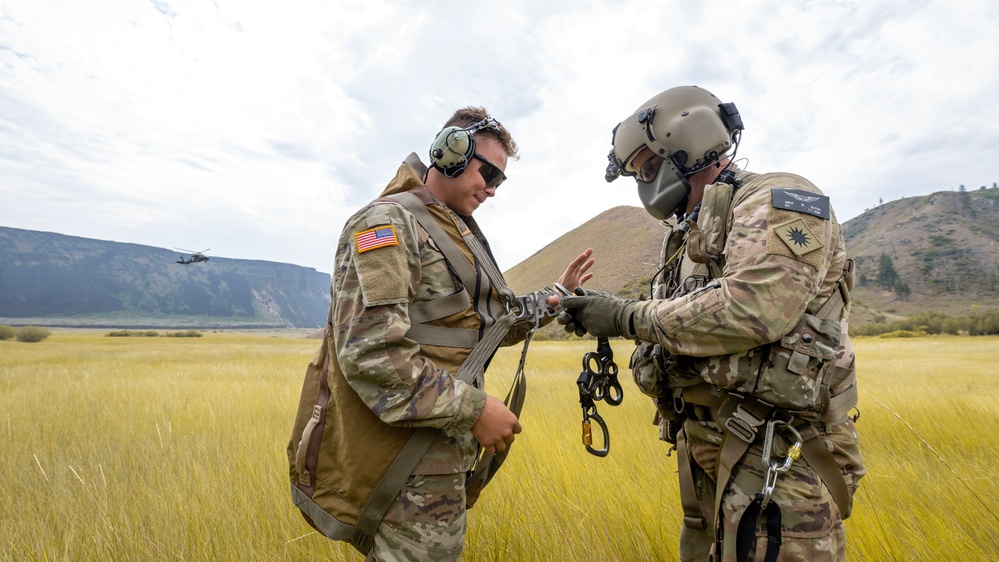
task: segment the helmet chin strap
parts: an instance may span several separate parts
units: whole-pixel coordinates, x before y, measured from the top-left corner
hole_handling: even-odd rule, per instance
[[[648,213],[659,220],[664,220],[678,211],[684,211],[691,187],[688,181],[672,162],[670,158],[665,158],[660,166],[655,178],[650,182],[637,181],[639,197]]]

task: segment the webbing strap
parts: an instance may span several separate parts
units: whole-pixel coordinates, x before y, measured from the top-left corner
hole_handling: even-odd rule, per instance
[[[506,450],[483,454],[477,461],[473,470],[466,480],[466,500],[468,507],[472,507],[476,502],[480,493],[498,471],[509,453],[512,443],[508,443]],[[527,383],[524,371],[524,359],[532,334],[529,333],[525,342],[519,367],[504,402],[507,407],[519,418],[525,400],[527,389]]]
[[[721,511],[722,498],[730,480],[733,469],[748,450],[756,435],[754,430],[750,439],[745,439],[743,435],[732,431],[734,425],[724,424],[730,430],[725,432],[719,453],[716,480],[716,489],[714,507],[711,521],[717,533],[718,515]],[[743,401],[736,406],[733,416],[738,412],[747,413],[759,420],[767,420],[774,406],[747,396]]]
[[[402,192],[388,197],[404,205],[413,215],[446,257],[449,264],[467,288],[475,286],[477,277],[475,267],[460,251],[448,235],[432,216],[422,201],[416,196],[410,192]]]
[[[398,495],[403,486],[417,464],[440,433],[439,429],[421,428],[416,430],[373,490],[360,513],[351,542],[359,551],[366,554],[371,547],[376,530],[386,512]]]
[[[488,303],[492,298],[490,285],[479,281],[476,268],[481,268],[497,292],[509,299],[513,295],[495,264],[492,257],[469,226],[462,221],[459,226],[463,231],[463,239],[475,257],[476,265],[471,264],[453,241],[432,216],[424,203],[415,195],[409,191],[389,196],[402,204],[410,211],[435,242],[465,286],[466,290],[475,291],[475,300],[484,308],[488,308]],[[490,321],[489,317],[483,316],[484,325],[488,326]],[[456,220],[461,221],[456,215],[452,215]]]
[[[848,259],[844,266],[843,272],[833,292],[815,313],[815,316],[821,319],[829,319],[834,317],[839,318],[844,317],[844,309],[849,302],[852,283],[852,277],[854,273],[854,264],[852,259]]]
[[[818,431],[813,424],[806,422],[795,427],[802,436],[802,456],[819,476],[828,489],[840,512],[842,519],[848,517],[850,513],[850,496],[845,479],[835,459],[822,440]]]
[[[412,323],[422,323],[440,319],[450,315],[466,310],[471,304],[470,298],[467,291],[461,290],[449,296],[433,300],[416,303],[411,303],[409,307],[409,316]]]
[[[749,552],[756,540],[756,525],[762,505],[763,493],[756,495],[743,514],[738,525],[737,537],[736,562],[745,562],[748,558]],[[766,517],[766,526],[768,535],[767,546],[764,562],[777,562],[782,541],[781,530],[781,512],[776,502],[770,501],[763,510]]]
[[[698,497],[691,468],[691,460],[686,442],[685,431],[681,429],[677,436],[676,446],[677,450],[679,488],[681,503],[684,512],[683,523],[686,528],[694,530],[706,530],[708,523]]]
[[[478,330],[414,323],[406,333],[406,337],[424,345],[459,348],[472,348],[479,340]]]

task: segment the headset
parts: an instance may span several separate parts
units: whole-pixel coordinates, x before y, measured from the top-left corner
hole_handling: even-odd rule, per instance
[[[485,128],[500,129],[500,123],[491,117],[487,117],[464,128],[456,126],[446,127],[439,132],[434,140],[429,153],[432,166],[440,171],[448,178],[458,177],[465,169],[475,153],[475,146],[474,133]]]

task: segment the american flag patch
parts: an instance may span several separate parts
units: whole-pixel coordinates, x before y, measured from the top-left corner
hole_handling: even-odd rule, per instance
[[[386,226],[355,233],[355,241],[357,248],[359,254],[377,248],[389,246],[398,245],[398,243],[393,226]]]

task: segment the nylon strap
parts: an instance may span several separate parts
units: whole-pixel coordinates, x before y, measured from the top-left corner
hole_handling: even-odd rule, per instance
[[[491,254],[478,238],[481,234],[477,226],[470,218],[466,221],[452,214],[452,218],[461,222],[457,225],[464,230],[463,239],[477,260],[475,265],[470,264],[451,239],[433,217],[419,198],[409,191],[389,196],[404,205],[416,218],[419,223],[436,243],[468,290],[474,290],[476,302],[488,309],[488,304],[491,299],[491,288],[495,287],[498,293],[509,302],[514,298],[513,293],[507,286],[503,277],[496,266]],[[476,268],[480,268],[486,275],[493,287],[479,281]],[[483,315],[484,326],[491,324],[491,319]]]
[[[722,498],[730,480],[732,471],[740,459],[745,455],[755,438],[755,432],[753,438],[748,441],[740,437],[730,429],[725,432],[719,453],[716,481],[716,491],[713,511],[711,517],[711,521],[717,534],[718,526],[718,515],[721,511]],[[765,420],[773,410],[773,406],[751,397],[747,397],[733,410],[737,412],[741,409],[759,420]]]
[[[802,436],[802,456],[815,471],[829,490],[830,494],[839,509],[842,518],[846,518],[849,514],[850,502],[850,496],[845,479],[835,459],[822,440],[819,433],[813,424],[806,422],[795,427]]]
[[[749,552],[756,540],[756,525],[762,505],[763,494],[757,494],[744,512],[739,522],[737,534],[736,562],[745,562],[748,558]],[[781,513],[778,505],[774,501],[770,501],[764,511],[766,518],[766,525],[768,537],[767,546],[764,562],[777,562],[782,541],[781,530]]]
[[[461,268],[455,268],[466,287],[475,287],[478,302],[488,304],[491,299],[491,288],[485,283],[469,283],[462,275],[462,271],[474,275],[474,270],[440,226],[433,218],[422,201],[409,191],[390,196],[408,208],[450,261],[462,263]],[[455,218],[468,228],[462,237],[476,258],[476,264],[486,275],[499,294],[509,302],[513,296],[487,247],[480,241],[481,233],[474,221]],[[474,469],[466,482],[466,492],[470,506],[474,504],[480,492],[491,480],[505,460],[510,450],[510,445],[505,451],[482,455],[477,461]],[[505,405],[519,418],[527,391],[522,358],[521,364],[504,401]],[[498,338],[494,345],[482,347],[481,366],[491,356],[513,324],[513,313],[506,313],[498,318],[488,331],[496,333]],[[530,339],[525,342],[525,352]],[[477,354],[478,347],[472,353]],[[471,355],[466,363],[472,360]]]
[[[470,298],[467,291],[461,290],[449,296],[419,303],[412,303],[409,307],[409,313],[410,321],[414,323],[424,323],[442,318],[466,310],[471,304]]]
[[[679,489],[682,507],[684,512],[683,523],[686,528],[694,530],[707,530],[708,523],[698,497],[691,468],[691,460],[686,442],[685,431],[681,429],[677,436],[676,446],[677,450]]]
[[[367,554],[371,547],[378,526],[410,475],[431,445],[441,434],[440,429],[422,428],[415,431],[394,460],[362,508],[355,526],[341,523],[327,513],[307,495],[293,484],[291,489],[294,502],[316,525],[327,536],[336,540],[348,540],[360,553]],[[491,321],[480,340],[475,331],[439,327],[417,324],[419,335],[436,341],[435,345],[473,348],[457,373],[455,378],[477,387],[485,365],[513,325],[514,313],[508,312]],[[475,287],[477,303],[488,310],[491,297],[490,288],[479,281],[476,269],[465,257],[417,197],[408,191],[390,196],[408,208],[439,247],[465,287]],[[465,309],[470,302],[468,298],[453,295],[433,304],[416,307],[415,322],[428,322]],[[491,256],[472,234],[465,237],[474,256],[501,294],[511,293]],[[522,396],[525,388],[521,382],[517,392]],[[519,416],[521,397],[515,414]],[[465,304],[461,309],[456,309],[463,300]]]

